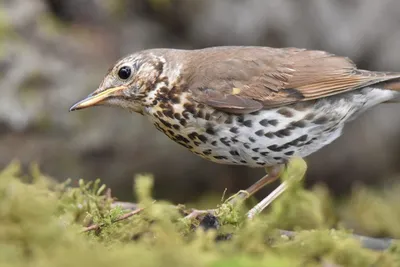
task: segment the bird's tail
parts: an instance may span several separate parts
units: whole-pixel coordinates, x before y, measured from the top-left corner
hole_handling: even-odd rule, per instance
[[[382,82],[379,83],[374,85],[374,87],[387,90],[395,91],[399,92],[395,94],[393,98],[387,101],[383,102],[384,103],[399,103],[400,101],[400,74],[397,73],[392,75],[397,76],[399,76],[398,77]]]

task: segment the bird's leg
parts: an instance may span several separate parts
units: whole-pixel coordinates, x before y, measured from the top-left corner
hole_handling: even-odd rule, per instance
[[[275,165],[277,166],[267,167],[266,170],[267,174],[260,179],[255,183],[248,188],[249,189],[239,191],[239,192],[231,197],[227,202],[232,205],[236,204],[240,199],[241,201],[245,200],[260,190],[267,185],[275,181],[279,178],[281,174],[284,169],[284,165]],[[215,208],[210,210],[192,210],[190,214],[185,217],[187,218],[195,218],[200,215],[210,213],[215,213]]]
[[[293,182],[297,179],[302,179],[304,176],[307,169],[306,163],[303,159],[299,158],[293,158],[287,163],[285,170],[282,174],[282,182],[280,186],[279,186],[272,192],[255,206],[247,213],[247,218],[251,219],[257,214],[263,210],[269,205],[277,198],[289,187],[291,182]]]
[[[284,165],[277,165],[270,167],[266,167],[266,172],[268,173],[244,191],[243,190],[238,193],[230,198],[227,202],[231,204],[235,204],[240,200],[244,200],[248,198],[256,193],[267,185],[275,181],[279,178],[281,174],[284,169]]]

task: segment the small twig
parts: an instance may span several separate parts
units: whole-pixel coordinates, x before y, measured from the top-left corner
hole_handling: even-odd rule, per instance
[[[122,220],[126,219],[142,211],[143,210],[145,209],[143,208],[139,208],[135,210],[125,214],[115,219],[113,222],[118,222]]]
[[[143,208],[139,208],[135,210],[125,214],[115,219],[112,223],[118,222],[126,219],[133,216],[134,215],[145,209]],[[99,229],[102,225],[96,224],[89,226],[85,228],[84,229],[82,232],[86,232]]]

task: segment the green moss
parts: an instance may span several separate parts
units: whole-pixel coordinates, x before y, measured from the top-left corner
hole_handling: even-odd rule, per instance
[[[360,243],[352,237],[349,230],[331,230],[332,226],[337,226],[336,211],[325,211],[332,207],[331,200],[326,191],[319,188],[312,191],[305,191],[300,185],[294,186],[273,204],[269,210],[249,221],[244,217],[246,210],[242,207],[237,208],[221,203],[217,211],[221,228],[208,230],[201,228],[194,229],[191,223],[183,219],[180,210],[168,202],[154,200],[151,193],[153,182],[151,175],[140,175],[135,178],[134,195],[143,211],[127,219],[118,221],[119,217],[128,212],[121,207],[113,205],[114,199],[100,180],[89,182],[80,181],[72,186],[70,181],[61,184],[42,174],[36,165],[32,165],[29,175],[23,175],[18,164],[14,162],[0,173],[0,264],[6,266],[150,266],[277,266],[323,266],[331,263],[341,266],[398,266],[400,253],[396,242],[388,251],[379,252],[362,248]],[[294,237],[281,234],[276,228],[290,227],[296,230]],[[390,220],[390,224],[384,222],[379,229],[394,229],[394,225],[398,225],[398,221]],[[231,240],[216,242],[216,237],[227,233],[232,234]],[[388,199],[374,195],[379,204],[376,208],[381,209]],[[94,224],[99,225],[99,229],[83,232],[84,228]],[[389,209],[399,209],[394,205],[388,204]],[[379,215],[386,216],[388,211],[384,210]],[[298,230],[307,228],[316,230]],[[355,199],[360,198],[355,193]]]

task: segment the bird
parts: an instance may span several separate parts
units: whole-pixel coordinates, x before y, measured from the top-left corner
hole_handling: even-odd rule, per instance
[[[240,165],[252,168],[264,168],[267,174],[245,190],[239,192],[233,200],[245,199],[253,195],[266,185],[278,179],[292,160],[298,158],[303,159],[331,143],[341,136],[346,123],[353,120],[365,111],[381,103],[394,101],[400,92],[400,73],[372,71],[359,69],[351,59],[324,51],[292,47],[277,48],[262,46],[217,46],[197,49],[154,48],[139,51],[120,59],[110,68],[97,89],[82,100],[71,106],[70,111],[96,106],[116,106],[145,116],[160,131],[173,141],[185,147],[198,156],[219,164]],[[260,211],[287,188],[287,184],[282,184],[248,213],[250,218]]]

